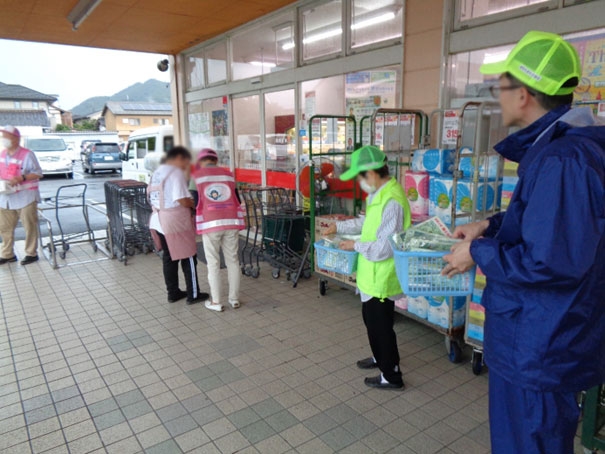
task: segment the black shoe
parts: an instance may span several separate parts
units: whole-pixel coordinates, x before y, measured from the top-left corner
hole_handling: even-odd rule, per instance
[[[402,380],[400,383],[393,383],[389,382],[385,383],[382,382],[382,375],[377,375],[379,376],[365,378],[364,382],[366,386],[374,388],[385,389],[404,389],[405,386]]]
[[[194,299],[187,299],[187,305],[190,305],[198,303],[207,301],[209,298],[209,294],[207,293],[198,293],[198,297]]]
[[[373,357],[372,357],[357,361],[357,367],[360,369],[373,369],[378,367],[378,365],[376,361],[375,361]]]
[[[21,261],[21,265],[25,266],[26,265],[36,262],[40,259],[39,258],[36,254],[36,256],[25,256],[25,258]]]
[[[18,260],[16,256],[12,256],[14,257],[8,259],[2,258],[0,258],[0,265],[5,265],[3,264],[17,262],[17,260]]]
[[[173,296],[168,296],[168,302],[170,303],[174,303],[183,299],[187,297],[187,293],[184,291],[179,290],[179,293],[178,293]]]

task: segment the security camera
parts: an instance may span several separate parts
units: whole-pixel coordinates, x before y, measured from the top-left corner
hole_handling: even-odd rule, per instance
[[[157,67],[160,72],[165,72],[168,70],[169,66],[169,60],[167,59],[162,59],[164,60],[160,60],[157,64]]]

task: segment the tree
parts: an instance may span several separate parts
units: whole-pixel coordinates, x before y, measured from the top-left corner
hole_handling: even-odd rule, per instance
[[[71,130],[72,129],[68,126],[63,124],[57,124],[55,128],[55,131],[58,132],[70,132]]]
[[[78,130],[79,131],[88,130],[86,131],[91,130],[95,131],[98,130],[97,120],[84,119],[80,120],[74,124],[74,129]]]

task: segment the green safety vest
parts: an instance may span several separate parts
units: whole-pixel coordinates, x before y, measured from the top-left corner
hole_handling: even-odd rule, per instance
[[[382,299],[403,293],[396,274],[395,265],[393,257],[377,262],[368,261],[363,255],[359,253],[357,271],[357,285],[360,291],[371,296]],[[372,242],[377,240],[376,234],[382,222],[382,215],[384,208],[390,200],[394,200],[403,207],[404,216],[403,231],[411,226],[411,217],[409,205],[402,186],[393,178],[386,184],[367,206],[365,218],[361,234],[360,242]]]

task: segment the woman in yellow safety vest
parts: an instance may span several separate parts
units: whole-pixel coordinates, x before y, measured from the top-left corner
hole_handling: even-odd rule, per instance
[[[359,241],[346,240],[340,243],[339,248],[346,250],[356,250],[359,254],[357,272],[357,284],[362,302],[362,313],[373,356],[357,362],[357,366],[362,369],[380,368],[381,374],[375,377],[365,378],[366,386],[384,389],[403,389],[404,385],[399,365],[400,361],[394,329],[394,301],[403,295],[396,274],[392,250],[389,241],[389,237],[409,227],[411,223],[410,209],[403,188],[394,178],[390,177],[385,154],[376,146],[364,146],[351,154],[351,167],[339,178],[344,181],[356,178],[364,192],[368,193],[365,216],[351,220],[339,222],[327,229],[324,234],[362,234]]]

